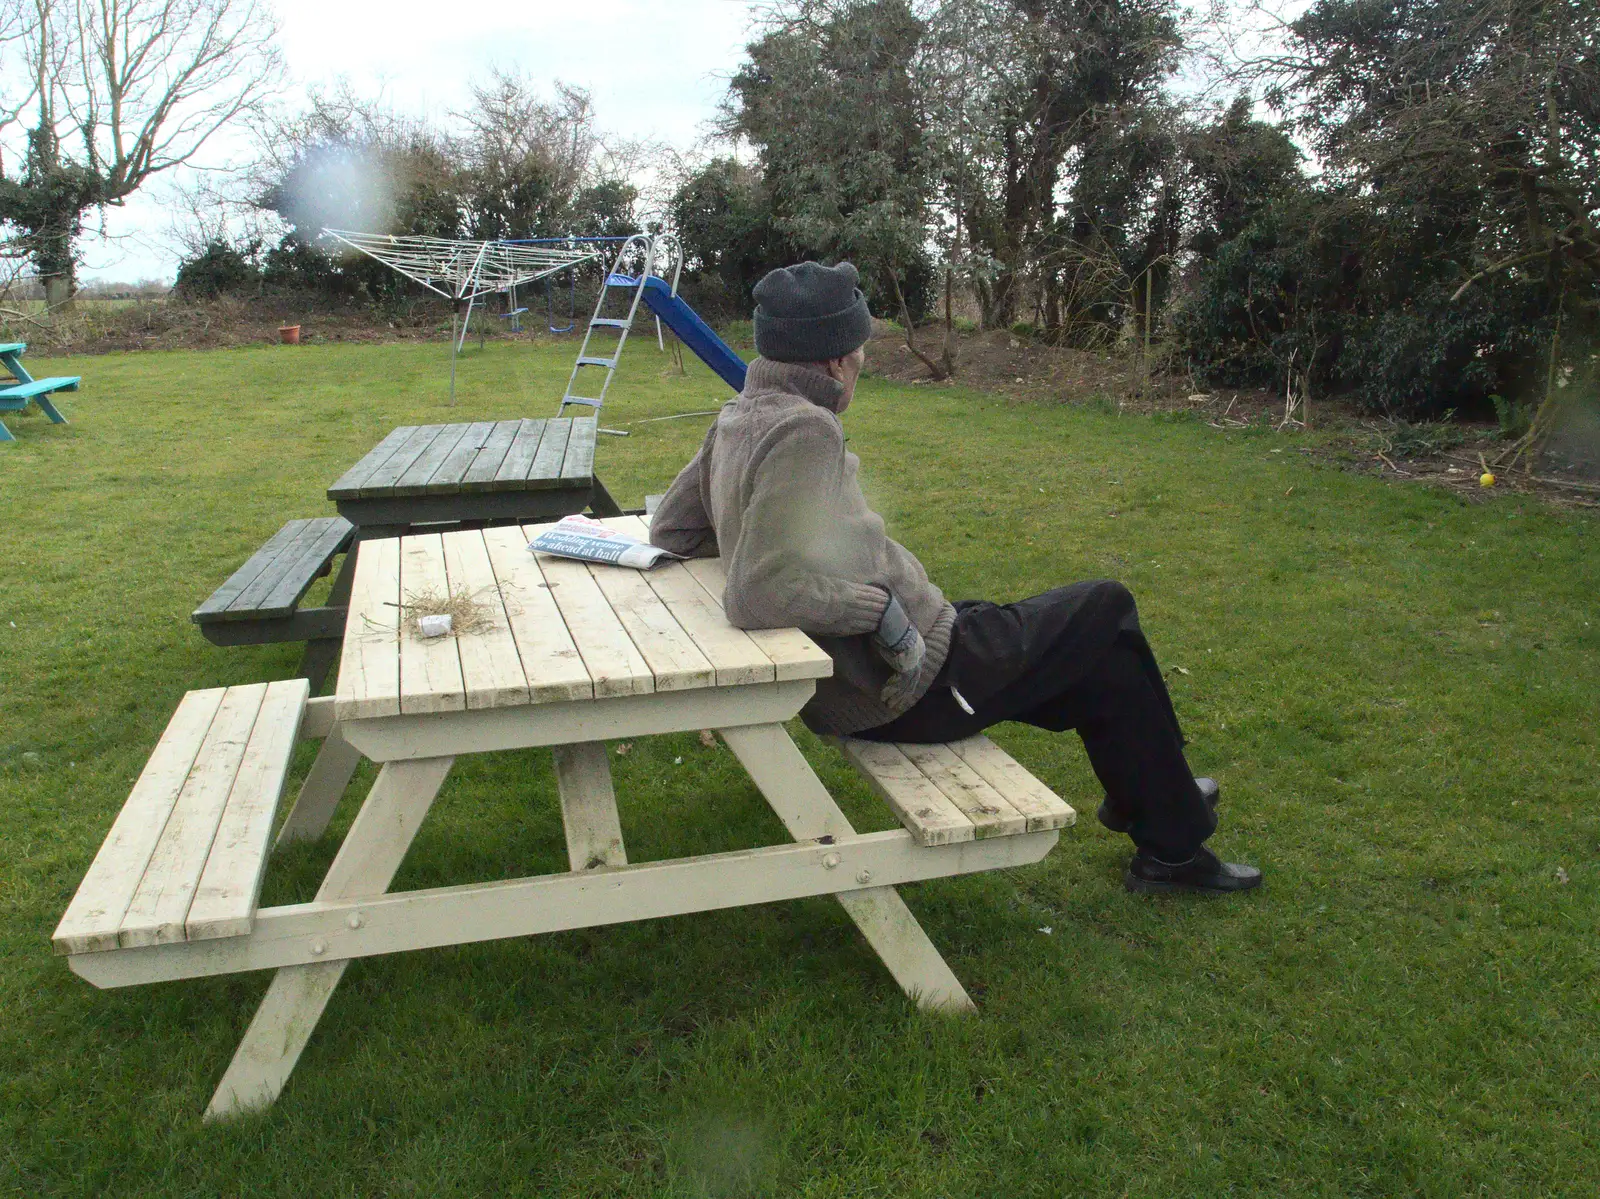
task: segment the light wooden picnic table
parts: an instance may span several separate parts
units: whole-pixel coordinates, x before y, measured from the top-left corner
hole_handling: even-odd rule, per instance
[[[362,756],[382,765],[313,902],[256,910],[263,852],[240,850],[242,881],[224,880],[240,914],[224,928],[198,922],[168,863],[187,855],[202,879],[229,873],[199,854],[149,841],[144,817],[118,824],[55,938],[74,970],[101,987],[273,968],[273,980],[207,1110],[211,1119],[271,1104],[284,1085],[350,961],[362,957],[830,894],[840,902],[900,985],[927,1008],[966,1009],[972,1001],[899,896],[895,884],[1036,862],[1052,847],[1072,811],[984,738],[944,747],[845,746],[894,806],[905,828],[858,835],[784,727],[833,668],[828,655],[797,629],[741,631],[723,617],[720,561],[677,562],[646,572],[535,555],[526,547],[541,527],[512,525],[360,542],[336,694],[306,701],[303,735],[326,738],[277,842],[321,835]],[[458,755],[552,746],[570,868],[569,872],[392,894],[387,889]],[[628,862],[604,741],[703,729],[716,729],[794,839],[792,843],[666,861]],[[423,597],[461,591],[475,598],[485,616],[475,631],[426,640],[407,629],[404,607]],[[170,731],[129,806],[144,805],[167,774],[187,793],[195,787],[163,764]],[[177,913],[151,935],[137,896],[146,890]],[[232,705],[231,692],[193,693],[187,704]],[[639,517],[607,522],[643,536]],[[105,894],[134,894],[108,906]],[[919,765],[922,748],[940,751]]]

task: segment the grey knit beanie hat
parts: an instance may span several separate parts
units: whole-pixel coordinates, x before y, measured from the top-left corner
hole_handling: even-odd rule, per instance
[[[755,348],[762,357],[779,362],[816,362],[845,357],[871,337],[871,319],[865,298],[858,286],[859,273],[849,261],[830,267],[810,261],[769,271],[752,290],[757,303],[754,315]]]

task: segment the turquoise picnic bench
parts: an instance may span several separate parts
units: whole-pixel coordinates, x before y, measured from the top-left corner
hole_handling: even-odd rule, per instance
[[[55,377],[35,380],[22,365],[21,356],[26,349],[26,343],[0,343],[0,362],[10,374],[14,382],[8,385],[0,384],[0,411],[22,411],[30,402],[36,404],[52,423],[67,423],[66,419],[47,397],[58,391],[77,391],[82,377]],[[14,435],[0,421],[0,442],[15,441]]]

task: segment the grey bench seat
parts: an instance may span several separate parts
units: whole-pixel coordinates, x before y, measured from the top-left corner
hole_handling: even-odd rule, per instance
[[[193,612],[191,618],[210,641],[221,646],[299,641],[309,642],[301,673],[311,680],[313,692],[319,689],[345,632],[348,587],[336,587],[325,606],[301,610],[299,604],[316,579],[328,574],[336,555],[350,550],[355,530],[348,520],[337,516],[289,521]]]

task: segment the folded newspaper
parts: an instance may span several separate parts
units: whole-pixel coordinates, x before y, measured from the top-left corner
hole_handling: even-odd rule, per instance
[[[530,551],[590,562],[612,564],[641,569],[651,569],[663,559],[681,559],[681,555],[641,542],[636,538],[611,528],[599,521],[579,515],[566,516],[527,545]]]

